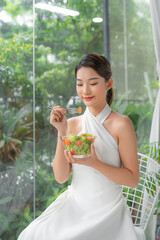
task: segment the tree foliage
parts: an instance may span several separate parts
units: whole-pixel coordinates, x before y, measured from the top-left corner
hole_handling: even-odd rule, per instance
[[[57,0],[53,4],[75,10],[81,13],[75,17],[62,15],[36,8],[35,31],[35,66],[36,88],[36,95],[56,98],[62,96],[67,99],[76,94],[74,82],[74,70],[75,66],[83,55],[89,52],[93,52],[103,54],[103,23],[95,23],[92,21],[94,17],[102,17],[102,10],[103,8],[101,0],[93,1],[89,0],[85,1],[79,0],[76,1],[68,0],[66,4],[62,1]],[[147,93],[144,87],[144,79],[143,72],[147,71],[152,80],[154,76],[153,68],[155,63],[151,25],[147,2],[143,1],[137,2],[133,1],[127,1],[126,10],[127,38],[128,70],[129,95],[132,99],[134,95],[138,99],[147,98]],[[27,15],[32,16],[32,1],[16,1],[3,0],[1,5],[7,13],[11,17],[13,22],[6,23],[1,20],[2,29],[0,41],[0,61],[3,66],[8,66],[13,70],[17,77],[17,81],[21,81],[22,90],[23,96],[28,95],[25,81],[29,81],[30,88],[32,84],[33,68],[33,40],[32,27],[27,27],[27,23],[21,25],[16,22],[17,16],[21,16],[24,20]],[[124,21],[124,14],[122,1],[116,0],[110,3],[109,10],[111,63],[112,63],[113,74],[115,82],[114,86],[115,92],[115,98],[124,94]],[[149,43],[147,47],[144,48],[145,41]],[[31,88],[30,90],[30,96],[32,96]]]

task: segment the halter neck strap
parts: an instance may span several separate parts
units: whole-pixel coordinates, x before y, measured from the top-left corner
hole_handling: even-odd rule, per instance
[[[89,114],[93,117],[95,118],[100,122],[101,122],[102,125],[103,123],[107,117],[108,117],[111,112],[111,109],[107,103],[104,108],[102,110],[96,117],[90,112],[88,108],[86,109],[88,110],[86,110],[88,114]]]
[[[107,117],[108,117],[111,112],[111,109],[108,104],[106,104],[102,111],[96,116],[97,120],[99,120],[102,124],[104,122]]]

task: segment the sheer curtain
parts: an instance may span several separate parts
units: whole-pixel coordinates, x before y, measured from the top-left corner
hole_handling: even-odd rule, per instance
[[[150,136],[150,143],[156,143],[160,142],[160,13],[160,0],[150,0],[150,10],[152,22],[152,28],[153,32],[154,44],[156,58],[157,66],[156,64],[156,69],[159,80],[159,89],[155,105],[152,122]],[[155,239],[155,233],[157,218],[156,216],[152,215],[149,222],[148,221],[148,225],[146,229],[146,240]]]
[[[160,141],[160,1],[158,0],[151,0],[150,3],[150,8],[152,23],[153,34],[154,40],[155,53],[156,57],[157,65],[156,67],[157,73],[159,80],[159,89],[155,106],[152,123],[150,137],[150,142],[156,142]]]

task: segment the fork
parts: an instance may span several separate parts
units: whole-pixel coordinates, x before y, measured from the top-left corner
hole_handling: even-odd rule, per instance
[[[82,111],[82,108],[80,107],[76,108],[68,108],[66,109],[66,113],[70,114],[74,114],[79,113],[79,115]],[[52,107],[48,105],[49,110],[52,110],[53,107]]]

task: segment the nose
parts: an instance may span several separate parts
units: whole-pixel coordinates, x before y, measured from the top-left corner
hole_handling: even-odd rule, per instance
[[[88,84],[85,84],[83,87],[83,94],[85,95],[89,95],[90,93],[90,88]]]

